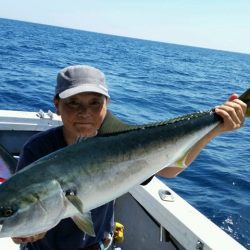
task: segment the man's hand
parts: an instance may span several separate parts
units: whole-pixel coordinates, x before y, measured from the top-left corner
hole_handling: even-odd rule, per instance
[[[20,244],[25,243],[34,242],[43,238],[45,237],[43,236],[45,236],[47,232],[42,232],[44,233],[37,234],[33,236],[25,237],[14,237],[11,239],[15,242],[13,243]]]
[[[217,128],[219,133],[222,133],[227,131],[231,131],[239,128],[243,126],[245,118],[245,114],[247,109],[247,105],[245,103],[238,99],[238,95],[234,94],[229,97],[229,99],[222,105],[218,106],[215,108],[215,112],[223,118],[223,123],[218,126]]]

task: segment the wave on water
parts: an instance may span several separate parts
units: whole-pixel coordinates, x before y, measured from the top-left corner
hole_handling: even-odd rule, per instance
[[[46,111],[54,109],[52,101],[57,72],[66,66],[74,64],[89,64],[99,68],[105,72],[111,95],[110,110],[126,122],[139,124],[163,120],[196,111],[209,109],[225,101],[234,92],[241,93],[249,87],[250,71],[250,55],[156,42],[95,33],[10,20],[0,19],[0,70],[1,74],[0,93],[0,108],[10,110]],[[250,121],[246,119],[246,126],[239,131],[225,134],[213,140],[186,171],[174,179],[163,179],[166,183],[184,198],[247,248],[250,248],[250,198],[249,194],[250,186],[250,168],[249,164],[250,136]]]

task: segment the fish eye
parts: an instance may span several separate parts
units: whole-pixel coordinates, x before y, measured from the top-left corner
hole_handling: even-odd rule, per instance
[[[7,207],[0,207],[0,217],[9,217],[13,215],[16,211],[16,210],[15,208]]]
[[[5,209],[3,215],[5,216],[3,217],[8,217],[12,215],[13,213],[12,209]]]

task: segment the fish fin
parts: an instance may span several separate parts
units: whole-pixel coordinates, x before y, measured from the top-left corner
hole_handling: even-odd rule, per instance
[[[88,213],[85,213],[73,216],[72,219],[74,222],[78,227],[81,230],[87,234],[93,237],[97,236],[95,234],[95,232],[93,222],[91,216],[91,212],[86,212]]]
[[[16,169],[17,161],[11,154],[4,146],[0,145],[0,177],[5,178],[3,179],[8,179],[10,176],[14,174]]]
[[[79,196],[77,196],[75,191],[69,191],[71,190],[67,191],[65,195],[66,197],[79,212],[79,213],[84,214],[83,211],[83,206],[82,201],[77,197]]]
[[[123,122],[113,115],[112,114],[112,113],[108,111],[106,116],[102,124],[102,125],[98,131],[98,135],[102,135],[109,134],[117,133],[125,131],[130,131],[128,130],[134,129],[138,127],[137,125],[133,125],[127,124]]]
[[[187,166],[185,162],[186,160],[187,154],[188,156],[189,151],[185,153],[180,159],[175,162],[175,166],[179,168],[183,169],[187,168]]]
[[[77,144],[88,139],[88,137],[78,136],[75,140],[75,144]]]
[[[250,117],[250,88],[244,92],[239,98],[239,99],[247,104],[247,106],[246,117]]]
[[[93,223],[91,216],[91,212],[84,213],[83,210],[83,205],[81,201],[76,194],[76,191],[72,190],[69,190],[65,192],[66,199],[67,198],[77,210],[79,212],[78,215],[73,216],[72,219],[78,227],[81,230],[91,236],[95,237],[95,233]]]

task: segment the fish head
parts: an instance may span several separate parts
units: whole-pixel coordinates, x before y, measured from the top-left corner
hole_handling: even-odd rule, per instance
[[[10,180],[0,185],[0,237],[28,237],[42,232],[46,232],[60,222],[65,211],[65,197],[59,183],[54,180],[41,183],[37,183],[28,185],[24,188],[15,191],[13,183],[9,183]]]

